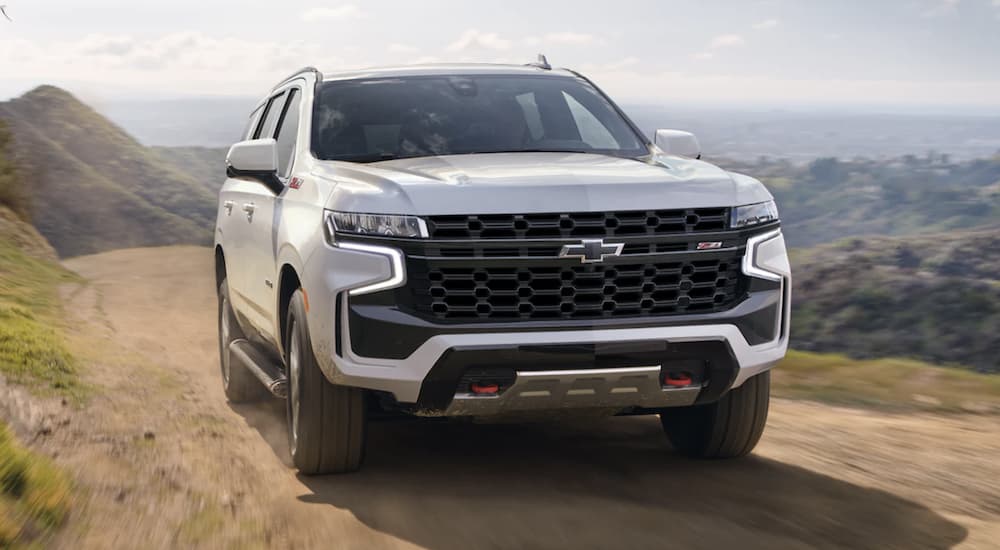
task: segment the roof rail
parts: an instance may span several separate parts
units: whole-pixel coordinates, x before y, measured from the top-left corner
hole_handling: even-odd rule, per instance
[[[546,56],[543,54],[539,53],[538,57],[536,62],[525,64],[529,66],[537,67],[544,70],[552,70],[552,66],[548,62]]]
[[[318,81],[323,79],[323,75],[319,70],[312,66],[306,66],[294,72],[285,78],[280,81],[280,83],[286,82],[303,73],[311,72],[315,74]]]

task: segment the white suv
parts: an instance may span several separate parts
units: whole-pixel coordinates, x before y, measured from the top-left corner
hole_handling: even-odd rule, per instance
[[[309,67],[274,86],[251,114],[243,139],[228,152],[228,177],[221,191],[215,239],[221,364],[226,394],[233,401],[251,400],[268,391],[287,400],[289,438],[295,465],[305,474],[357,470],[364,454],[367,415],[376,410],[427,416],[488,416],[514,412],[597,409],[612,414],[658,414],[675,449],[694,457],[735,457],[751,452],[765,425],[769,391],[769,369],[785,354],[788,338],[790,271],[774,201],[759,181],[702,162],[696,139],[683,131],[659,130],[651,143],[597,87],[575,72],[539,65],[418,66],[325,75]]]

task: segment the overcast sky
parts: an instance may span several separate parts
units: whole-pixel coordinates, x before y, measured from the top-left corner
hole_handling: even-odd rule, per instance
[[[422,0],[369,2],[186,0],[121,2],[109,0],[0,0],[13,22],[0,18],[0,99],[13,96],[44,82],[62,85],[88,99],[204,95],[261,95],[273,81],[308,63],[325,70],[392,64],[446,61],[528,62],[541,50],[553,64],[583,70],[612,95],[625,101],[652,103],[691,101],[728,103],[926,105],[964,107],[1000,113],[1000,0],[898,0],[626,1],[464,1]]]

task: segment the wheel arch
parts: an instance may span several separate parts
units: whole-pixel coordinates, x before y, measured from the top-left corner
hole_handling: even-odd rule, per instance
[[[292,296],[296,290],[302,288],[302,282],[297,269],[290,263],[283,263],[279,270],[278,282],[277,305],[277,320],[279,343],[283,356],[287,343],[287,322],[288,312]]]
[[[215,287],[217,292],[223,280],[225,280],[227,276],[225,257],[224,252],[221,245],[216,245],[215,250]]]

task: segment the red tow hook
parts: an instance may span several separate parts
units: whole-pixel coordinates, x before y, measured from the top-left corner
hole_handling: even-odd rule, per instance
[[[471,392],[478,395],[486,395],[497,394],[499,389],[498,385],[494,383],[483,383],[475,382],[470,385]]]
[[[664,378],[664,384],[673,387],[681,387],[690,386],[693,382],[691,375],[685,372],[680,373],[668,373]]]

